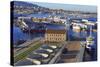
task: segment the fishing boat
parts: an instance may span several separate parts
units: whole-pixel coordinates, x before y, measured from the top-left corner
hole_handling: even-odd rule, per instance
[[[23,29],[23,31],[28,29],[29,26],[27,25],[23,18],[18,18],[17,23],[16,21],[16,26],[18,26],[22,31]]]

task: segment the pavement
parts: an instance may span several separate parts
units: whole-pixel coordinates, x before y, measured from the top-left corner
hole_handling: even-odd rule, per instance
[[[85,46],[80,45],[80,49],[78,54],[77,55],[77,62],[82,62],[83,60],[84,53],[85,49]]]

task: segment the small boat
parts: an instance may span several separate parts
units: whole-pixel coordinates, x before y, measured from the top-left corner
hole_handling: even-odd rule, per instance
[[[92,36],[88,36],[90,37],[87,37],[86,42],[86,48],[90,50],[91,50],[92,47],[91,47],[94,43],[94,38]]]

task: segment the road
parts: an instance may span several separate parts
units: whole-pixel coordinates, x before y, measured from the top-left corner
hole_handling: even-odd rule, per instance
[[[41,42],[41,38],[37,38],[39,39],[32,40],[25,43],[24,44],[24,45],[28,45],[28,47],[22,49],[17,51],[14,53],[14,57],[22,53],[27,50],[31,47],[35,45],[33,44],[37,44]]]

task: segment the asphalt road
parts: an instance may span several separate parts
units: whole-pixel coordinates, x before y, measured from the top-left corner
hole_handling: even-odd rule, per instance
[[[41,42],[41,38],[40,38],[36,40],[32,40],[24,44],[27,45],[25,44],[30,45],[26,48],[22,48],[24,49],[17,51],[14,53],[14,57],[20,54],[21,53],[22,53],[31,47],[35,45],[33,44],[37,44]]]

